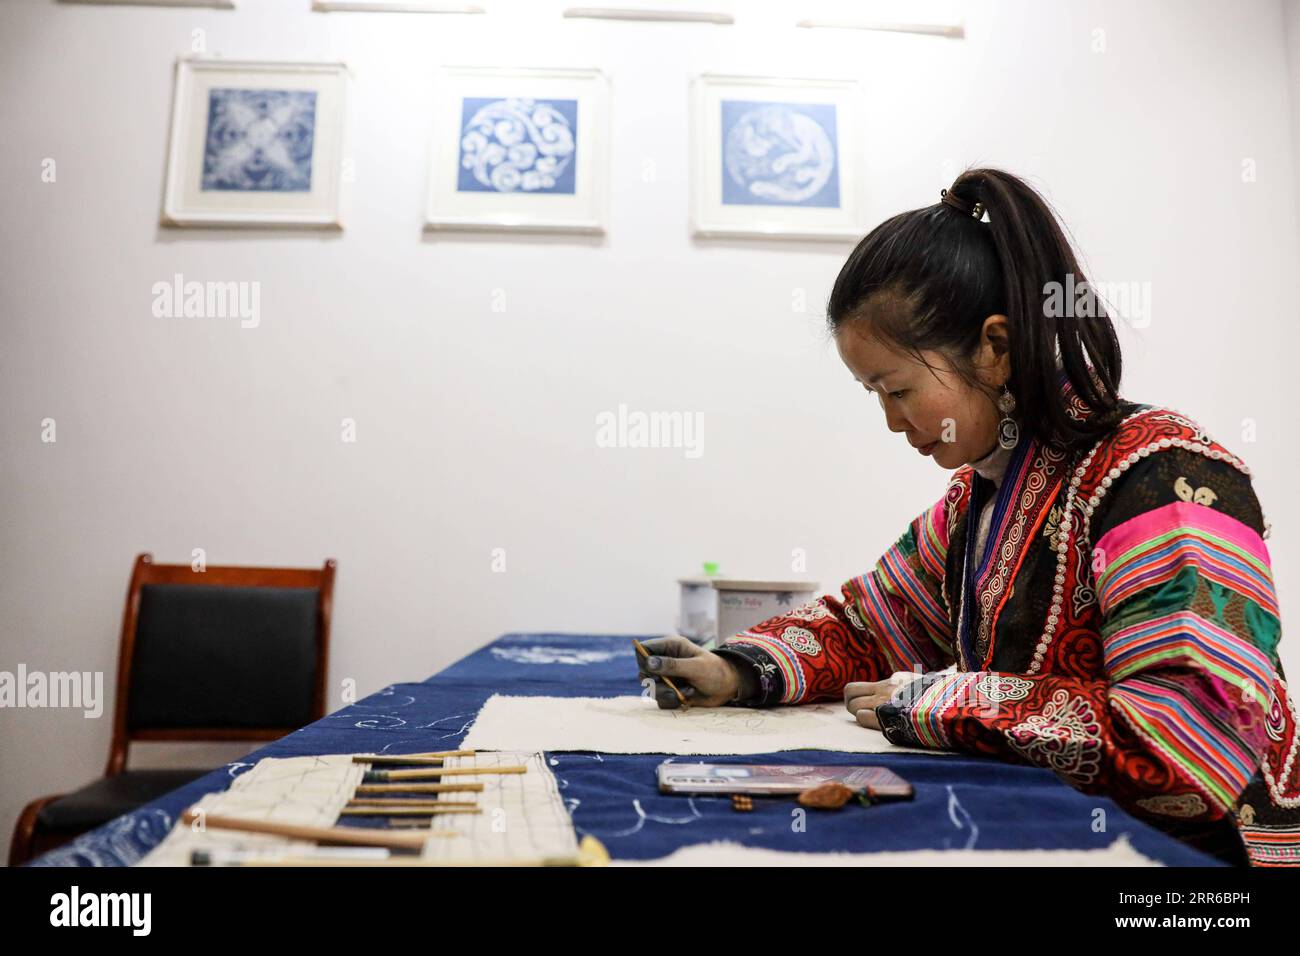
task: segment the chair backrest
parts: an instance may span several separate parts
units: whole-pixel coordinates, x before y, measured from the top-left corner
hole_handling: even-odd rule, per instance
[[[324,716],[335,560],[328,558],[320,569],[213,567],[197,570],[188,565],[158,565],[148,553],[138,555],[127,594],[120,645],[113,737],[106,774],[111,776],[125,769],[131,740],[273,740]]]

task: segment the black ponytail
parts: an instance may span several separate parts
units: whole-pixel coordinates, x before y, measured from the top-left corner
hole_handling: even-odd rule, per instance
[[[1072,450],[1096,440],[1114,426],[1118,413],[1122,355],[1112,320],[1095,295],[1084,317],[1071,308],[1046,308],[1049,291],[1067,289],[1087,288],[1076,256],[1049,205],[1034,189],[1017,177],[999,169],[981,168],[962,172],[939,203],[893,216],[862,239],[841,269],[828,302],[828,322],[833,332],[849,321],[866,321],[872,333],[919,357],[921,350],[941,351],[968,382],[978,386],[970,360],[980,340],[985,319],[994,313],[1007,315],[1011,372],[1007,386],[1016,401],[1016,416],[1036,439]],[[1091,414],[1081,419],[1069,415],[1058,384],[1062,370]]]

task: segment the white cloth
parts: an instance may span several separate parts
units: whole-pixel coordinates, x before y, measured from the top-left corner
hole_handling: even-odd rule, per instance
[[[461,745],[464,749],[489,750],[589,751],[609,753],[656,753],[686,755],[744,755],[807,749],[862,753],[904,753],[947,754],[952,752],[897,746],[889,742],[881,732],[859,725],[842,702],[759,708],[737,707],[692,707],[688,709],[660,709],[654,701],[643,697],[569,698],[497,695],[488,699]]]
[[[612,866],[867,866],[879,868],[903,866],[1046,867],[1090,867],[1094,866],[1159,867],[1164,864],[1146,856],[1133,847],[1126,836],[1120,835],[1108,846],[1096,849],[1057,849],[993,850],[971,849],[864,852],[830,852],[820,853],[777,850],[746,846],[727,841],[687,845],[666,856],[648,860],[615,860]]]

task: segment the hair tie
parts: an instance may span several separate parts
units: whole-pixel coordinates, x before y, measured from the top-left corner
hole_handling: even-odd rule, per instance
[[[968,215],[977,220],[982,219],[984,208],[983,201],[977,201],[972,205],[958,198],[947,189],[941,189],[941,201],[962,213]]]

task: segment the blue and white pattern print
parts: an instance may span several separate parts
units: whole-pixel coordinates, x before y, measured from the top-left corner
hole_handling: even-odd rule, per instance
[[[313,145],[315,140],[316,92],[300,90],[215,89],[209,90],[209,105],[201,184],[203,190],[263,192],[307,192],[311,189]]]
[[[465,97],[463,103],[457,190],[461,192],[575,194],[578,101],[573,99],[539,100],[528,98],[489,99]]]
[[[722,204],[727,205],[766,205],[837,208],[841,205],[837,151],[838,142],[835,104],[721,100]]]
[[[535,646],[531,647],[490,647],[493,658],[510,663],[536,665],[550,665],[554,664],[584,666],[595,663],[603,663],[627,656],[626,651],[568,647]]]

